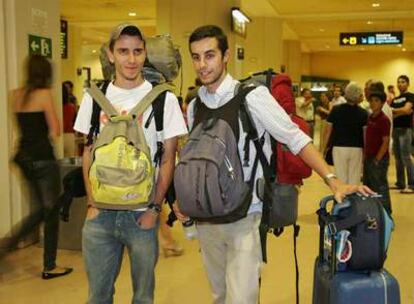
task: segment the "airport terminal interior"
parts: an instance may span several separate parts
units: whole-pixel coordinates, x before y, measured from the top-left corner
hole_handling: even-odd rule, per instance
[[[291,77],[296,97],[304,87],[311,90],[317,107],[321,93],[330,91],[334,85],[344,86],[352,80],[363,88],[367,79],[381,80],[385,86],[393,85],[398,96],[397,79],[400,75],[407,75],[414,82],[414,0],[306,0],[88,0],[2,0],[0,4],[0,100],[0,136],[2,143],[0,154],[0,249],[12,237],[20,223],[34,208],[22,175],[11,161],[19,136],[9,100],[9,93],[23,84],[24,77],[23,65],[28,54],[38,54],[48,57],[53,64],[54,77],[53,88],[56,109],[62,122],[62,103],[61,84],[65,81],[73,82],[73,94],[79,107],[86,84],[90,81],[103,81],[100,59],[102,45],[107,42],[112,28],[120,23],[127,22],[137,25],[147,37],[168,33],[181,53],[182,61],[181,72],[174,81],[176,95],[185,97],[196,76],[188,49],[188,38],[196,27],[207,24],[215,24],[223,28],[229,37],[230,58],[227,71],[237,79],[243,79],[254,73],[271,68],[277,73],[285,73]],[[60,222],[58,264],[75,268],[70,275],[50,280],[41,280],[43,250],[42,237],[39,227],[19,243],[17,248],[0,257],[0,303],[70,304],[87,302],[88,284],[81,248],[81,231],[87,208],[85,198],[76,198],[72,205],[69,222]],[[181,223],[176,222],[172,229],[173,238],[184,248],[181,256],[166,255],[161,246],[156,271],[155,304],[212,304],[212,298],[202,261],[198,240],[186,240]],[[414,234],[414,194],[401,193],[397,190],[390,190],[395,225],[384,267],[397,278],[400,288],[401,304],[414,304],[414,263],[412,238]],[[319,229],[316,212],[321,198],[332,193],[315,171],[300,188],[298,223],[301,227],[297,245],[300,277],[300,303],[312,303],[314,261],[318,253]],[[260,304],[295,304],[295,274],[292,228],[288,227],[280,237],[268,236],[268,263],[263,265],[260,292]],[[82,164],[80,159],[84,138],[77,134],[70,138],[73,147],[70,153],[66,151],[63,136],[54,146],[63,173]],[[121,271],[116,282],[115,303],[131,303],[132,293],[128,255],[125,255]],[[323,123],[319,115],[315,115],[315,128],[313,143],[318,150],[322,150]],[[396,179],[394,155],[390,149],[389,185],[394,186]],[[246,15],[244,21],[236,20],[234,8]],[[407,91],[414,92],[414,83]]]

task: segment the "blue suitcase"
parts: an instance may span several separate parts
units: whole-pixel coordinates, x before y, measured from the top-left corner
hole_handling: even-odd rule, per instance
[[[332,276],[329,265],[322,263],[317,259],[315,263],[313,299],[313,304],[400,304],[400,294],[398,282],[393,276],[384,269],[380,271],[360,272],[337,272]]]
[[[327,257],[327,253],[324,248],[325,224],[319,215],[320,233],[319,256],[315,261],[314,272],[313,304],[400,304],[400,294],[398,282],[393,276],[384,269],[376,271],[345,271],[343,272],[337,271],[336,256],[335,250],[336,246],[333,238],[330,256],[331,258]],[[333,199],[328,197],[321,201],[321,208],[325,208],[328,201]]]

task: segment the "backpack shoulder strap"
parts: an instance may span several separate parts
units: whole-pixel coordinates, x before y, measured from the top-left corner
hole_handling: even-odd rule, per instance
[[[164,114],[165,100],[167,95],[167,91],[162,91],[164,92],[160,93],[152,104],[153,109],[150,114],[144,126],[148,128],[153,117],[155,120],[155,124],[157,136],[157,149],[154,155],[154,163],[159,167],[161,163],[161,158],[164,151],[163,142],[164,138],[163,134],[164,124]]]
[[[109,116],[115,116],[119,115],[111,103],[106,97],[102,91],[97,87],[95,83],[91,82],[91,84],[90,88],[87,88],[87,91],[92,97],[99,105],[104,112]]]
[[[173,86],[167,83],[163,83],[154,87],[153,88],[149,93],[145,95],[141,101],[131,110],[129,114],[137,117],[141,115],[148,107],[150,105],[154,102],[161,93],[168,91],[172,91],[174,90]]]
[[[99,123],[101,108],[97,102],[93,99],[93,105],[91,119],[91,127],[87,137],[87,141],[86,145],[88,146],[92,144],[93,142],[93,138],[96,137],[99,133],[100,121]],[[100,89],[105,96],[108,87],[110,83],[110,81],[104,81]]]
[[[153,109],[150,114],[145,124],[145,128],[148,128],[153,118],[155,119],[155,124],[157,133],[158,132],[162,132],[163,130],[164,124],[163,126],[164,120],[164,110],[165,102],[167,91],[163,91],[160,95],[159,94],[153,103],[152,104]]]

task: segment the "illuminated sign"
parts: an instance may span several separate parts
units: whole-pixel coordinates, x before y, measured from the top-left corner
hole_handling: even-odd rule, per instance
[[[395,31],[393,32],[368,32],[346,33],[340,33],[339,40],[340,45],[343,46],[368,45],[386,45],[403,44],[403,31]]]
[[[61,58],[65,59],[68,58],[68,36],[67,21],[63,20],[61,20],[60,23],[60,48]]]
[[[41,55],[50,58],[52,58],[52,40],[49,38],[32,35],[29,34],[28,36],[29,54],[31,55],[35,54],[37,55]]]

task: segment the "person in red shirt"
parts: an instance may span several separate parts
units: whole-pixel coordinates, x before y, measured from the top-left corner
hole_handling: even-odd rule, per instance
[[[63,113],[63,119],[64,141],[64,157],[72,157],[76,155],[75,150],[75,132],[73,128],[74,122],[76,118],[76,105],[70,101],[70,95],[68,90],[66,86],[62,84],[62,91]]]
[[[372,91],[368,99],[372,113],[369,117],[365,135],[364,160],[363,180],[365,185],[366,185],[382,196],[381,200],[385,209],[390,215],[392,212],[387,175],[389,164],[389,152],[390,130],[391,124],[389,118],[383,113],[382,108],[387,98],[386,94],[382,91]]]

